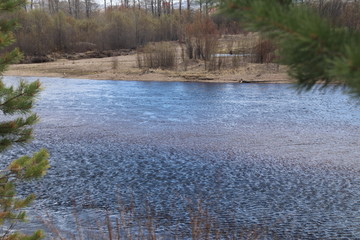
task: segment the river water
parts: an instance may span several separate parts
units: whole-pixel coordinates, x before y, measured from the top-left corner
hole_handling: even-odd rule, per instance
[[[223,229],[238,229],[249,226],[255,226],[269,230],[281,238],[320,239],[360,238],[360,146],[360,111],[358,103],[338,90],[330,91],[316,91],[299,94],[289,84],[245,84],[103,81],[50,78],[41,78],[44,88],[34,109],[42,119],[35,129],[35,139],[31,144],[10,149],[0,156],[2,164],[22,154],[27,154],[42,147],[47,148],[51,155],[51,168],[41,181],[21,184],[20,193],[34,192],[39,197],[30,211],[48,211],[60,229],[75,228],[67,223],[71,220],[75,202],[79,213],[94,214],[105,209],[111,213],[121,202],[125,205],[133,204],[140,213],[146,204],[151,209],[154,219],[158,221],[158,231],[170,233],[176,228],[187,228],[188,206],[201,200],[202,205]],[[7,83],[17,82],[16,77],[4,77]]]

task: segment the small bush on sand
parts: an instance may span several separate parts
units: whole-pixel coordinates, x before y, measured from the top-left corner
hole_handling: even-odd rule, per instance
[[[199,59],[203,60],[208,61],[215,52],[218,46],[218,42],[220,37],[216,25],[212,21],[212,20],[208,18],[204,18],[203,16],[199,16],[191,23],[185,26],[185,32],[185,38],[184,36],[186,47],[188,59]]]
[[[176,48],[173,43],[165,42],[160,42],[156,43],[152,43],[148,44],[142,49],[138,49],[137,62],[139,68],[154,68],[169,69],[173,69],[176,65]]]
[[[251,50],[253,51],[252,56],[252,62],[257,63],[262,63],[260,64],[267,63],[272,63],[275,58],[275,52],[276,48],[274,44],[268,40],[264,40],[260,38],[259,41],[259,43]]]

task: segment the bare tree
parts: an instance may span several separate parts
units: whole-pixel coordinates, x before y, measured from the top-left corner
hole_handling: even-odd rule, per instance
[[[54,6],[52,5],[54,5],[53,0],[48,0],[48,4],[49,12],[52,13],[53,11]]]
[[[161,0],[157,0],[157,9],[158,7],[157,13],[160,18],[161,14]]]
[[[54,12],[58,12],[59,10],[59,0],[54,0]]]
[[[91,0],[85,0],[85,9],[86,17],[89,18],[90,18],[91,8]]]
[[[58,12],[59,8],[59,0],[48,0],[48,4],[49,10],[50,13],[54,13]]]
[[[205,0],[205,12],[207,17],[209,13],[209,4],[211,4],[210,0]]]
[[[79,18],[80,16],[80,0],[74,0],[75,17],[75,18]]]
[[[68,3],[69,13],[72,17],[73,16],[71,2],[71,0],[68,0]]]
[[[151,0],[151,11],[154,16],[155,14],[155,10],[154,5],[154,3],[155,5],[154,0]]]

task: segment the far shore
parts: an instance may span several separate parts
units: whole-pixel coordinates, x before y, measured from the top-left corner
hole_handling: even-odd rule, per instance
[[[245,63],[237,69],[233,70],[223,70],[219,72],[211,72],[205,71],[203,63],[194,61],[189,65],[185,72],[184,67],[179,66],[180,70],[143,69],[139,69],[136,65],[136,54],[129,55],[103,58],[92,58],[76,60],[72,60],[60,59],[53,62],[25,64],[16,64],[10,65],[7,71],[5,71],[4,76],[12,76],[51,77],[56,77],[80,79],[109,80],[148,81],[171,81],[194,82],[238,83],[292,83],[286,72],[285,67],[274,65],[276,64],[259,64]]]

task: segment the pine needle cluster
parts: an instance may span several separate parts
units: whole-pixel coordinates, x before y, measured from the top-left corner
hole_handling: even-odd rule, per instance
[[[289,66],[289,75],[296,80],[300,90],[308,90],[314,87],[318,83],[328,86],[331,82],[348,87],[350,93],[356,96],[360,97],[360,33],[354,30],[341,26],[336,26],[324,18],[319,16],[317,12],[306,4],[297,1],[285,0],[227,0],[223,2],[221,7],[223,11],[237,18],[244,23],[248,30],[261,32],[264,36],[272,40],[278,47],[279,63]]]
[[[7,168],[0,171],[0,231],[1,239],[10,239],[35,240],[43,238],[43,232],[37,231],[31,235],[22,234],[15,231],[14,227],[17,222],[26,220],[26,214],[23,208],[28,207],[35,198],[32,194],[22,199],[16,196],[16,184],[24,180],[31,180],[43,176],[48,168],[48,153],[44,148],[32,156],[23,156],[11,162]],[[15,87],[11,86],[7,86],[0,79],[0,109],[1,119],[6,119],[0,122],[0,153],[15,144],[20,144],[31,140],[32,134],[32,125],[38,121],[37,115],[31,112],[35,98],[41,89],[41,85],[39,81],[28,83],[22,81]],[[16,23],[10,19],[0,18],[0,51],[2,52],[14,43],[14,39],[12,31],[16,26]],[[18,49],[11,50],[13,51],[3,53],[0,57],[0,74],[5,70],[8,64],[18,61],[22,56]],[[22,0],[2,0],[0,3],[0,17],[7,12],[15,10],[25,2]]]

